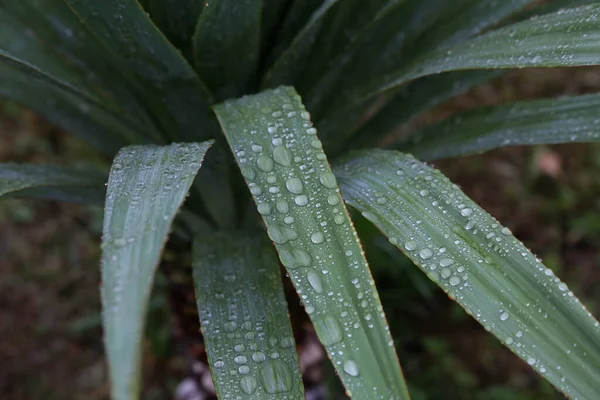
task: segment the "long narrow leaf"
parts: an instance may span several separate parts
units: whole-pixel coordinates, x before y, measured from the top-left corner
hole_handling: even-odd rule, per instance
[[[399,142],[394,147],[410,153],[423,160],[431,160],[482,152],[503,146],[587,142],[600,142],[600,95],[592,94],[565,98],[518,102],[497,107],[488,107],[458,114],[437,124],[431,125]]]
[[[183,54],[191,61],[192,49],[191,39],[195,29],[198,19],[205,4],[205,0],[145,0],[144,2],[140,1],[145,10],[149,13],[153,21],[173,44],[182,51]]]
[[[213,0],[203,11],[198,21],[194,35],[194,56],[196,69],[212,91],[218,101],[228,98],[237,97],[245,93],[256,80],[260,49],[262,1],[250,0]]]
[[[283,84],[292,84],[300,74],[309,61],[309,56],[325,16],[338,0],[325,0],[314,12],[307,23],[302,28],[278,58],[273,63],[265,74],[262,84],[263,88],[274,87]],[[299,4],[303,2],[294,2]]]
[[[488,330],[559,389],[572,398],[595,399],[600,391],[600,325],[561,281],[515,238],[510,231],[479,207],[438,171],[402,153],[381,150],[358,153],[341,164],[336,173],[346,201],[374,223],[382,232],[435,282]]]
[[[352,139],[348,141],[348,146],[354,148],[368,147],[376,145],[384,135],[392,133],[394,129],[399,128],[403,124],[409,122],[411,118],[456,96],[479,84],[499,76],[502,72],[494,70],[490,71],[457,71],[423,78],[413,83],[400,88],[399,92],[394,95],[393,99],[353,135]]]
[[[83,0],[65,0],[66,2],[104,45],[119,55],[126,63],[127,73],[133,75],[145,92],[147,103],[160,122],[162,130],[172,139],[195,140],[203,140],[212,136],[216,128],[215,121],[208,108],[213,99],[192,68],[177,50],[171,45],[154,25],[137,1],[123,0],[107,0],[99,2]]]
[[[238,234],[221,234],[197,237],[194,246],[194,279],[200,320],[216,393],[221,399],[234,398],[271,399],[284,397],[291,400],[304,399],[302,379],[299,369],[294,339],[291,327],[276,254],[263,232],[254,237]]]
[[[434,0],[426,2],[419,0],[408,0],[403,2],[389,2],[369,25],[350,43],[349,54],[344,54],[325,72],[320,75],[309,94],[309,109],[319,108],[318,123],[327,129],[321,132],[328,150],[332,150],[328,142],[336,143],[336,151],[356,141],[352,139],[359,127],[373,115],[378,119],[369,130],[390,124],[413,107],[419,108],[418,99],[414,103],[411,98],[406,104],[402,104],[400,113],[395,106],[405,100],[404,93],[419,93],[422,99],[438,100],[444,97],[444,89],[450,87],[448,96],[466,85],[456,80],[462,76],[446,75],[447,81],[442,78],[415,83],[396,94],[388,93],[371,101],[366,98],[355,100],[359,103],[349,108],[345,106],[354,99],[354,92],[365,82],[384,77],[393,71],[401,70],[429,52],[455,45],[488,29],[531,2],[531,0],[521,0],[505,2],[491,2],[475,0],[462,0],[456,1]],[[389,101],[395,103],[379,111]],[[366,134],[372,140],[377,141],[377,136]],[[464,81],[479,80],[475,78]]]
[[[100,151],[111,156],[115,154],[122,147],[135,141],[141,141],[139,137],[133,134],[134,130],[119,119],[96,104],[78,95],[58,86],[53,82],[48,80],[46,76],[14,62],[0,59],[0,96],[11,99],[32,109],[44,115],[51,121],[87,141]]]
[[[102,244],[102,285],[103,319],[105,344],[109,365],[112,399],[117,400],[137,399],[139,395],[141,353],[146,311],[155,271],[172,222],[190,187],[210,143],[175,144],[163,147],[151,146],[134,146],[125,148],[119,152],[113,163],[109,177],[106,200]]]
[[[102,108],[114,118],[124,121],[132,130],[131,134],[143,140],[150,138],[157,140],[161,137],[154,122],[131,83],[131,75],[123,71],[120,60],[90,33],[68,6],[61,0],[26,0],[14,2],[1,2],[0,11],[0,55],[21,65],[22,69],[29,68],[57,86],[82,98],[72,106],[78,107],[83,102],[91,105],[82,106],[82,113],[86,113],[86,108]]]
[[[363,89],[350,95],[350,103],[358,102],[362,97],[369,97],[417,78],[442,72],[471,69],[490,69],[595,65],[600,63],[600,45],[598,39],[600,35],[600,5],[596,4],[572,9],[562,10],[555,13],[542,16],[499,29],[447,49],[439,49],[421,57],[409,66],[374,80]]]
[[[23,164],[0,164],[0,198],[9,196],[28,197],[78,202],[96,205],[101,205],[103,201],[106,175],[94,169],[43,165]]]
[[[292,88],[281,88],[215,106],[215,110],[267,228],[267,233],[277,248],[281,262],[286,267],[318,334],[348,391],[356,399],[408,399],[408,394],[377,293],[359,242],[341,198],[320,142],[299,97]]]

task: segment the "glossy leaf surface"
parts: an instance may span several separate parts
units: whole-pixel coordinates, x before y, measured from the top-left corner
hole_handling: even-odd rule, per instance
[[[114,160],[109,177],[105,207],[102,243],[102,292],[104,336],[109,366],[109,375],[111,382],[111,398],[117,400],[139,399],[141,368],[141,353],[144,334],[144,321],[155,272],[173,220],[186,196],[210,143],[191,143],[166,146],[133,146],[122,149]]]
[[[44,165],[24,164],[0,164],[0,198],[11,196],[40,198],[79,202],[90,204],[101,205],[104,197],[104,183],[106,179],[106,175],[100,171],[94,169]]]
[[[209,3],[200,16],[194,34],[194,56],[196,69],[218,100],[240,96],[245,93],[256,80],[260,49],[261,22],[262,2],[254,0],[214,0]]]
[[[438,124],[431,125],[396,144],[395,147],[410,153],[423,160],[431,160],[482,152],[503,146],[567,143],[600,141],[600,95],[593,94],[571,97],[521,102],[494,107],[488,107],[454,115]]]
[[[197,237],[194,246],[194,279],[200,320],[215,389],[219,398],[236,398],[269,399],[286,398],[292,400],[304,399],[302,379],[299,369],[294,339],[291,327],[276,253],[262,231],[255,235],[228,233]]]
[[[292,88],[280,88],[215,106],[215,110],[266,226],[268,235],[277,248],[281,262],[286,268],[300,296],[317,332],[345,386],[354,399],[407,399],[408,395],[378,295],[356,234],[340,196],[338,188],[319,140],[299,97]]]
[[[411,156],[391,151],[375,150],[360,152],[345,160],[335,171],[346,201],[371,221],[400,249],[452,298],[509,348],[569,397],[583,399],[594,399],[600,389],[600,326],[564,283],[505,228],[471,200],[438,171],[418,161]]]

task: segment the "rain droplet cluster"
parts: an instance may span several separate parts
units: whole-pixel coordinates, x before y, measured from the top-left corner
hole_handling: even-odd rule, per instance
[[[600,337],[599,325],[568,288],[505,227],[479,207],[438,171],[408,155],[391,151],[375,150],[361,153],[336,170],[339,181],[347,202],[359,210],[388,236],[390,242],[399,248],[451,297],[488,330],[500,339],[524,360],[567,392],[578,385],[570,385],[569,380],[593,379],[594,372],[585,365],[600,362],[595,355],[576,348],[597,348]],[[595,332],[594,338],[582,336],[573,326],[582,326],[581,332]]]
[[[117,367],[111,369],[111,379],[117,392],[128,393],[130,383],[135,375],[140,348],[131,343],[140,343],[146,302],[151,289],[155,270],[172,222],[198,171],[209,144],[188,143],[165,146],[131,146],[120,151],[113,162],[107,187],[102,244],[102,287],[103,315],[107,353],[112,365]]]
[[[282,88],[254,96],[250,103],[243,99],[228,103],[216,110],[246,181],[266,224],[268,237],[275,243],[282,263],[287,269],[321,340],[325,346],[349,391],[372,399],[383,398],[387,400],[397,389],[400,372],[383,312],[361,248],[340,195],[335,175],[331,171],[320,142],[299,97],[292,89]],[[387,371],[364,371],[360,369],[361,362],[370,365],[386,365]],[[357,378],[366,373],[370,375],[368,380]],[[364,386],[365,381],[376,383],[371,387]]]
[[[227,234],[197,239],[195,246],[194,275],[196,283],[196,294],[202,331],[204,336],[213,380],[220,398],[238,400],[250,398],[264,398],[297,399],[302,397],[301,374],[293,369],[298,363],[291,326],[288,322],[287,306],[283,292],[277,259],[271,244],[261,238],[252,238]]]

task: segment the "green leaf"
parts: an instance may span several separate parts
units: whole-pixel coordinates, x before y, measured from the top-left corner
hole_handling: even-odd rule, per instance
[[[352,142],[352,134],[390,100],[402,100],[404,91],[394,96],[392,92],[375,99],[353,97],[356,91],[367,82],[379,79],[408,66],[420,56],[434,50],[454,45],[487,29],[532,1],[522,0],[506,2],[484,2],[477,0],[463,0],[457,1],[433,0],[425,2],[418,0],[410,0],[402,2],[389,2],[357,35],[347,48],[312,84],[313,89],[308,94],[309,110],[320,109],[317,118],[319,126],[332,127],[321,132],[327,149],[330,141],[340,147]],[[422,89],[417,81],[414,86],[405,90],[414,93],[423,93],[424,98],[439,96],[437,92],[424,93],[432,87],[430,83],[424,83]],[[389,113],[395,115],[398,110],[386,108],[382,119],[394,119],[385,115]],[[355,99],[355,104],[348,108],[344,108]],[[455,81],[451,81],[445,85],[449,86]]]
[[[109,177],[106,200],[102,244],[102,288],[104,337],[109,366],[112,400],[138,399],[139,395],[141,353],[146,311],[155,271],[173,219],[184,200],[211,142],[202,143],[176,144],[164,147],[150,146],[133,146],[122,149],[114,160]]]
[[[461,43],[450,48],[439,49],[420,57],[408,66],[374,80],[366,86],[365,90],[359,90],[352,97],[356,99],[372,96],[401,85],[416,78],[449,71],[472,69],[488,69],[595,65],[600,63],[600,47],[598,39],[600,35],[600,4],[594,4],[573,9],[569,9],[531,19],[493,31],[481,36]]]
[[[411,84],[401,87],[389,102],[372,118],[358,130],[348,142],[348,146],[352,148],[371,147],[377,145],[384,136],[392,133],[396,129],[409,122],[413,117],[458,95],[477,85],[499,76],[502,72],[494,70],[490,71],[460,71],[425,77]]]
[[[120,72],[119,61],[90,34],[73,13],[62,1],[56,0],[39,1],[35,0],[28,0],[20,2],[4,2],[0,7],[0,62],[18,65],[21,70],[41,76],[57,88],[71,93],[61,97],[77,95],[80,99],[69,108],[80,107],[83,114],[89,109],[102,109],[103,114],[113,114],[106,117],[119,120],[132,131],[127,136],[134,136],[142,140],[161,138],[153,122],[144,109],[129,86],[127,76]],[[40,103],[40,99],[30,101]],[[0,77],[3,81],[10,78]]]
[[[150,15],[153,21],[174,46],[180,49],[187,58],[191,61],[192,49],[191,39],[193,34],[199,17],[205,4],[205,0],[147,0],[144,2],[140,2],[144,8]]]
[[[291,6],[293,0],[262,0],[261,31],[261,53],[264,60],[268,55],[268,51],[274,46],[275,42],[279,36],[280,30],[287,12]],[[294,2],[294,4],[299,3],[305,4],[309,2]]]
[[[280,4],[287,1],[288,5],[282,20],[278,22],[279,28],[267,55],[267,65],[271,65],[284,51],[288,49],[296,37],[309,22],[312,16],[322,4],[324,0],[307,0],[303,1],[289,0],[277,0]],[[276,0],[263,0],[263,5],[268,6],[267,1],[272,3]]]
[[[320,6],[314,11],[307,22],[281,54],[277,57],[263,77],[262,86],[264,88],[274,87],[283,84],[292,84],[300,74],[305,66],[309,63],[309,56],[325,16],[328,12],[338,0],[324,0]],[[289,20],[297,16],[294,7],[298,4],[305,3],[303,1],[294,3],[292,9],[288,15]],[[285,31],[286,25],[284,29],[283,37],[285,37]]]
[[[197,237],[194,244],[194,278],[199,315],[216,393],[221,399],[230,398],[273,399],[275,398],[304,399],[302,379],[299,369],[294,339],[291,327],[277,259],[275,252],[263,233],[253,235],[229,233]]]
[[[0,164],[0,198],[10,196],[40,198],[47,199],[78,202],[97,205],[102,205],[104,194],[104,184],[107,175],[96,169],[44,165],[22,164]]]
[[[518,102],[495,107],[486,107],[457,114],[437,124],[431,125],[395,144],[395,147],[412,154],[423,160],[431,160],[482,152],[503,146],[585,142],[600,142],[600,94],[579,96]]]
[[[375,150],[357,153],[342,163],[336,170],[341,189],[347,202],[375,224],[381,231],[453,299],[514,352],[570,398],[595,399],[600,389],[600,325],[562,282],[505,228],[479,207],[438,171],[416,160],[412,156],[390,151]]]
[[[195,72],[178,51],[172,46],[152,23],[148,16],[136,1],[126,0],[107,0],[99,2],[84,0],[64,0],[103,44],[117,54],[125,63],[125,72],[132,75],[143,90],[150,112],[154,114],[162,130],[173,140],[203,140],[213,135],[216,131],[217,127],[209,108],[212,98],[208,91]]]
[[[195,64],[197,71],[214,93],[217,100],[236,97],[245,93],[255,84],[259,58],[260,48],[262,1],[250,0],[212,0],[205,8],[198,21],[193,39]]]
[[[100,151],[112,156],[122,147],[135,141],[139,141],[128,126],[112,114],[96,104],[72,92],[60,87],[43,75],[29,68],[11,61],[0,59],[0,95],[31,108],[44,115],[51,121],[80,137],[91,144]]]
[[[356,399],[408,399],[408,394],[377,293],[359,242],[341,198],[320,142],[299,97],[292,88],[280,88],[215,106],[215,111],[265,223],[269,237],[275,243],[281,262],[286,268],[300,296],[317,332],[348,391]]]

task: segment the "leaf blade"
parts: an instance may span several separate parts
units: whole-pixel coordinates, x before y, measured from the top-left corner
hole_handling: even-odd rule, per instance
[[[215,133],[217,126],[208,106],[212,103],[212,96],[191,67],[177,50],[173,47],[153,24],[137,1],[119,0],[109,0],[101,2],[91,2],[84,0],[65,0],[68,5],[106,47],[111,49],[122,59],[126,61],[123,65],[128,73],[132,75],[145,94],[147,103],[162,129],[172,141],[180,139],[190,141],[206,140]]]
[[[369,219],[399,248],[433,280],[474,317],[514,352],[563,392],[573,398],[593,398],[597,392],[600,373],[600,326],[563,283],[546,268],[505,228],[475,204],[439,172],[402,153],[381,150],[358,152],[335,169],[346,201]]]
[[[377,83],[372,84],[364,93],[369,93],[368,96],[385,91],[419,77],[450,71],[474,69],[495,69],[537,67],[546,67],[594,65],[600,63],[599,51],[597,38],[600,32],[597,27],[600,20],[600,6],[595,4],[571,9],[567,9],[535,18],[492,31],[486,34],[464,42],[447,49],[439,49],[419,58],[408,67],[386,76]]]
[[[0,163],[0,199],[7,196],[27,197],[47,199],[78,202],[102,206],[104,194],[103,186],[106,178],[105,174],[96,169],[30,164],[10,164]]]
[[[479,153],[505,146],[545,144],[596,142],[600,141],[600,94],[586,95],[551,99],[517,102],[495,107],[486,107],[457,114],[439,123],[431,125],[395,144],[394,147],[410,153],[423,160],[429,160],[460,156],[466,154]]]
[[[254,237],[234,233],[197,237],[194,244],[194,282],[203,335],[216,392],[220,398],[241,396],[241,399],[250,395],[254,399],[272,399],[274,393],[292,399],[304,399],[303,386],[291,327],[276,254],[262,233]],[[230,375],[231,369],[240,374]]]
[[[119,400],[133,399],[139,397],[141,345],[145,314],[155,271],[172,222],[190,187],[210,143],[206,142],[201,144],[193,143],[164,146],[132,146],[121,150],[113,163],[108,182],[103,229],[101,270],[103,283],[101,288],[105,345],[108,359],[112,398]]]
[[[357,399],[394,398],[409,398],[376,290],[359,242],[343,203],[319,140],[299,97],[292,88],[280,88],[215,106],[215,111],[239,163],[265,223],[268,235],[275,244],[281,260],[302,298],[319,338],[324,344],[349,393]]]
[[[248,91],[255,84],[260,52],[262,1],[248,0],[217,0],[211,2],[201,14],[195,29],[193,40],[194,56],[196,69],[215,95],[217,101],[242,95]],[[245,55],[240,59],[240,53]]]

